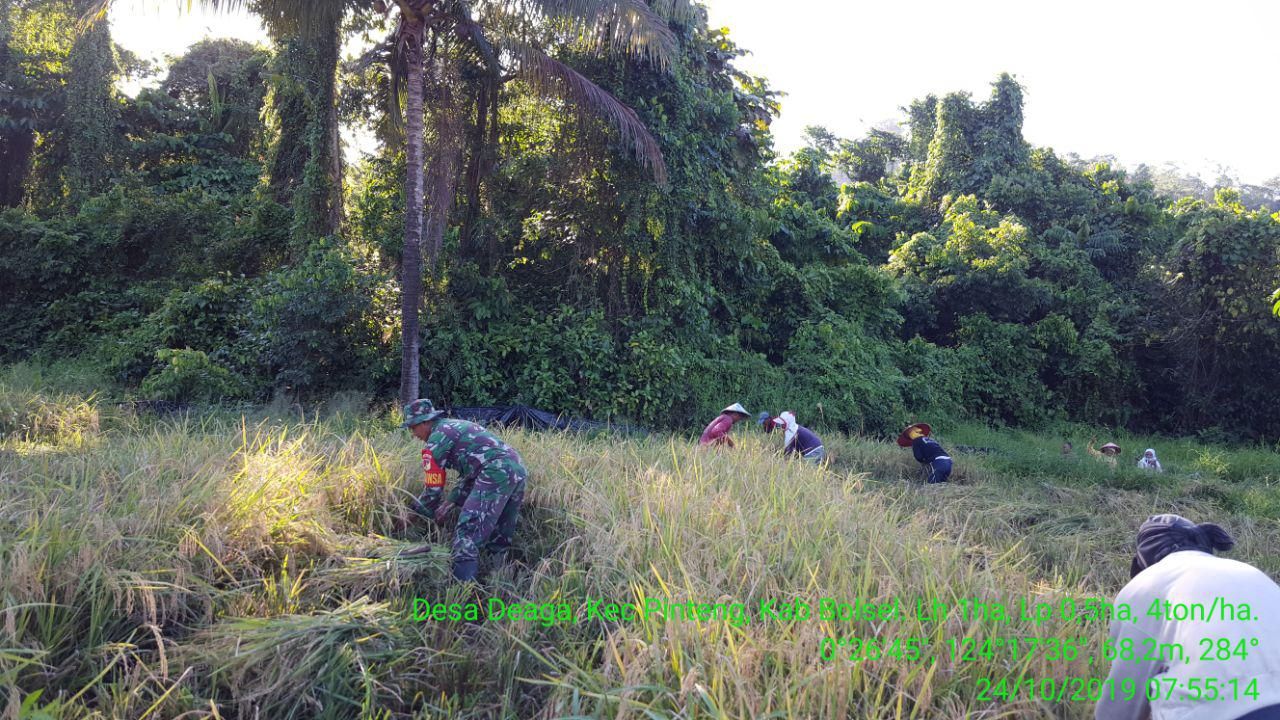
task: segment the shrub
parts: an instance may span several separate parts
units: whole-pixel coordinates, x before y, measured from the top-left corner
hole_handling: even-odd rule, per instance
[[[165,295],[160,306],[135,326],[106,337],[102,347],[102,352],[113,375],[122,382],[135,385],[157,368],[157,350],[189,349],[204,351],[216,362],[233,367],[240,361],[250,358],[234,358],[234,347],[240,338],[242,318],[246,309],[245,297],[251,287],[248,281],[227,276],[222,276],[205,280],[189,288],[174,289]]]
[[[893,362],[893,353],[889,345],[866,336],[860,325],[839,318],[827,321],[806,323],[795,334],[788,349],[786,368],[788,378],[780,387],[786,388],[793,408],[799,412],[803,408],[810,416],[817,415],[827,424],[846,431],[888,433],[905,419],[907,413],[901,399],[906,379]]]
[[[968,316],[962,320],[959,335],[963,342],[959,350],[965,369],[966,386],[963,395],[967,400],[969,414],[974,417],[1013,424],[1032,425],[1051,420],[1048,391],[1037,374],[1044,361],[1044,353],[1036,346],[1032,330],[1026,326],[1009,323],[997,323],[984,316]]]
[[[61,223],[42,221],[20,210],[8,209],[0,212],[0,286],[5,289],[0,294],[0,358],[11,359],[28,354],[42,343],[53,324],[49,312],[36,312],[58,298],[77,291],[81,280],[78,262],[82,242]]]
[[[915,337],[898,347],[896,364],[907,378],[902,393],[904,406],[912,417],[939,416],[956,418],[965,416],[964,391],[971,381],[966,374],[968,368],[966,358],[956,349],[936,346],[919,337]]]
[[[159,364],[142,382],[141,391],[150,398],[167,400],[209,402],[245,398],[249,392],[249,385],[243,377],[224,367],[218,365],[202,351],[187,349],[164,349],[156,352],[156,358]]]
[[[267,380],[280,389],[298,393],[314,393],[335,389],[357,389],[367,387],[374,376],[368,370],[386,350],[384,320],[374,315],[380,306],[374,303],[387,279],[370,269],[365,259],[349,248],[319,243],[300,261],[269,274],[252,292],[242,345],[237,351],[263,365]]]

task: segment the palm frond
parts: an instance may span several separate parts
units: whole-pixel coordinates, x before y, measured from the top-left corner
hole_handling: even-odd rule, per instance
[[[689,0],[652,0],[649,4],[650,8],[658,15],[684,25],[691,24],[702,19],[702,9]]]
[[[410,42],[422,43],[422,35],[409,32],[404,17],[401,16],[397,27],[388,41],[389,45],[388,63],[389,67],[389,89],[386,108],[392,131],[396,136],[403,135],[404,125],[403,109],[406,105],[407,97],[406,79],[407,81],[406,50]]]
[[[350,0],[198,0],[205,5],[222,9],[233,10],[246,8],[262,19],[265,26],[274,34],[294,34],[306,37],[338,32],[344,15],[349,7],[355,6]]]
[[[402,109],[405,103],[404,60],[398,51],[397,36],[393,33],[344,65],[345,71],[356,75],[374,71],[379,76],[377,96],[380,104],[385,112],[389,130],[394,137],[403,137],[403,116]]]
[[[103,19],[109,11],[112,4],[112,0],[94,0],[94,2],[87,7],[85,11],[76,21],[76,28],[77,32],[82,32],[95,23]]]
[[[573,34],[593,48],[598,48],[607,43],[611,47],[619,48],[632,56],[643,58],[664,68],[668,66],[677,52],[677,41],[665,18],[657,14],[644,0],[531,0],[530,4],[537,14],[564,24],[566,32]],[[686,0],[668,0],[674,4]]]
[[[543,14],[559,17],[597,17],[616,9],[619,0],[526,0],[530,4],[537,7]],[[627,5],[642,5],[647,12],[660,18],[672,20],[684,24],[697,20],[701,10],[690,0],[633,0]]]
[[[624,143],[631,146],[637,159],[651,174],[656,182],[664,186],[667,182],[667,171],[662,154],[657,142],[634,111],[607,92],[573,69],[538,50],[524,45],[512,44],[506,48],[516,60],[516,72],[534,91],[544,95],[561,99],[570,104],[579,114],[601,118],[618,131]]]
[[[472,18],[464,7],[452,17],[458,32],[468,41],[467,47],[475,53],[480,61],[492,76],[496,77],[501,74],[501,70],[496,49],[488,38],[483,27]]]

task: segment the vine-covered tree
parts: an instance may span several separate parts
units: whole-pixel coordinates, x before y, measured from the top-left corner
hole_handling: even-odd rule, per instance
[[[482,6],[484,14],[475,16],[469,3],[426,0],[397,0],[398,24],[391,42],[394,48],[392,89],[397,97],[402,86],[406,100],[406,214],[404,253],[402,257],[402,352],[400,398],[406,403],[420,394],[420,367],[421,245],[425,245],[432,270],[438,257],[461,159],[461,109],[465,105],[454,86],[461,72],[460,64],[470,59],[474,71],[487,77],[491,89],[509,71],[537,90],[568,103],[572,109],[604,118],[634,146],[638,160],[652,170],[658,182],[665,180],[665,167],[655,142],[631,110],[570,67],[550,57],[539,44],[527,41],[532,23],[551,23],[559,31],[546,39],[552,43],[561,36],[591,49],[621,52],[663,65],[669,62],[673,40],[665,21],[643,2],[541,0],[527,4]],[[434,144],[426,193],[429,200],[424,236],[422,232],[422,114],[424,96],[431,96]],[[487,114],[497,112],[497,94],[490,90],[477,99]],[[689,13],[683,0],[664,1],[668,14]],[[422,50],[428,42],[433,50],[429,68]],[[448,53],[455,44],[470,58]],[[499,52],[511,60],[505,69]]]

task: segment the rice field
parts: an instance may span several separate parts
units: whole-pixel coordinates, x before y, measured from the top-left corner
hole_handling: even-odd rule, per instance
[[[992,681],[1105,677],[1098,659],[1107,622],[1082,611],[1063,613],[1064,601],[1110,600],[1126,580],[1133,531],[1148,514],[1170,511],[1222,524],[1238,538],[1232,556],[1280,576],[1280,456],[1268,449],[1222,449],[1187,442],[1123,437],[1126,456],[1157,446],[1168,471],[1157,477],[1058,453],[1064,437],[939,427],[944,446],[961,447],[951,485],[924,486],[909,453],[882,439],[828,437],[834,460],[824,469],[778,459],[774,439],[738,426],[736,451],[704,451],[684,436],[638,439],[504,432],[524,456],[531,474],[515,559],[470,588],[449,583],[446,531],[427,526],[396,532],[404,504],[420,487],[418,443],[396,426],[393,411],[352,410],[220,412],[153,418],[77,390],[49,393],[9,373],[0,393],[0,718],[839,718],[1092,718],[1092,703],[1036,693],[992,698]],[[1009,608],[1058,608],[1048,616],[960,611],[997,602]],[[987,638],[1021,639],[1020,652],[971,652]],[[433,552],[405,557],[403,552],[432,541]],[[467,602],[481,615],[466,619]]]

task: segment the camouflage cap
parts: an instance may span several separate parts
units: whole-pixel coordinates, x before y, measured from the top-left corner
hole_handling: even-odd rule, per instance
[[[433,420],[444,414],[444,411],[435,409],[432,403],[429,399],[422,398],[414,401],[404,406],[403,411],[405,420],[402,426],[408,428],[418,424]]]

